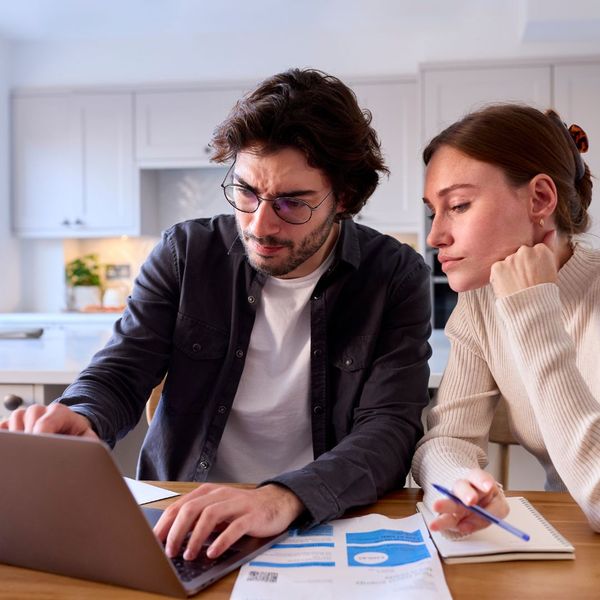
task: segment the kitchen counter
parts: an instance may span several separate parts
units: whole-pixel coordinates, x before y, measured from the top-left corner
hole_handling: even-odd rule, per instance
[[[443,329],[434,329],[429,341],[432,348],[433,354],[429,361],[430,371],[429,388],[438,388],[448,360],[450,349],[450,343],[448,339],[445,335]]]
[[[111,334],[111,326],[88,326],[48,327],[39,339],[0,339],[0,383],[25,384],[56,384],[69,385],[89,362],[95,352],[105,345]]]
[[[120,316],[120,313],[110,312],[74,312],[48,313],[0,313],[0,327],[6,328],[11,327],[48,327],[77,325],[97,327],[97,326],[110,328]]]

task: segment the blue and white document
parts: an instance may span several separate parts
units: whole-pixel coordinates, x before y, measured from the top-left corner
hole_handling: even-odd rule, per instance
[[[301,533],[292,530],[288,537],[242,567],[230,600],[267,600],[333,599],[398,600],[451,600],[441,564],[422,517],[417,514],[403,519],[392,519],[375,513],[362,517],[337,520]]]

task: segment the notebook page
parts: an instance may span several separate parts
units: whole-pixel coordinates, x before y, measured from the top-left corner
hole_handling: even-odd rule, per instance
[[[440,552],[444,557],[476,555],[493,553],[516,552],[572,552],[575,548],[523,497],[511,497],[507,498],[510,508],[506,521],[530,535],[530,541],[522,540],[497,526],[492,525],[464,538],[456,539],[448,539],[438,532],[430,532]],[[417,506],[428,524],[433,518],[433,514],[420,502]]]

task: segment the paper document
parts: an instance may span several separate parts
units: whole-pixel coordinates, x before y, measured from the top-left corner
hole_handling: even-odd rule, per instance
[[[164,499],[180,495],[179,493],[126,477],[124,479],[135,499],[139,505]]]
[[[311,598],[327,599],[404,600],[451,600],[440,561],[421,516],[417,514],[403,519],[391,519],[376,513],[362,517],[337,520],[301,533],[292,530],[289,536],[242,567],[238,575],[230,600],[297,600]]]

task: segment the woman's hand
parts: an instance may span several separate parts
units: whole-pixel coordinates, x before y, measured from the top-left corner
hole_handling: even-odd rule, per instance
[[[491,271],[490,282],[497,298],[501,298],[533,286],[544,283],[555,283],[558,271],[560,263],[556,231],[552,230],[547,233],[542,242],[531,247],[522,245],[516,252],[505,259],[492,265]]]
[[[509,507],[501,488],[490,474],[480,469],[473,469],[468,474],[466,479],[457,480],[453,487],[453,493],[467,505],[478,505],[499,518],[503,518],[508,515]],[[481,517],[456,503],[452,499],[443,498],[436,500],[433,504],[433,510],[439,514],[429,525],[432,531],[453,531],[462,534],[469,534],[486,527],[491,523]]]

